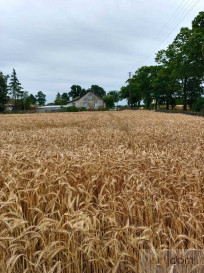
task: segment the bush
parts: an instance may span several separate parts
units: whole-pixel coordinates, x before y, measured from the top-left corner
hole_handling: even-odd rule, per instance
[[[74,106],[70,106],[65,108],[66,110],[66,112],[77,112],[80,110],[76,107]]]
[[[200,99],[199,97],[195,103],[193,103],[192,108],[193,111],[197,112],[204,111],[204,97],[200,97]]]
[[[79,111],[86,111],[87,110],[86,107],[81,107],[80,106]]]

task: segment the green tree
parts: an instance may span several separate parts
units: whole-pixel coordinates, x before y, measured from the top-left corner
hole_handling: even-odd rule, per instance
[[[163,64],[165,68],[171,69],[171,75],[179,80],[182,86],[182,92],[184,108],[185,112],[187,109],[188,97],[192,97],[191,90],[193,89],[189,88],[190,84],[192,87],[192,79],[202,80],[200,81],[203,82],[204,72],[204,59],[202,53],[202,49],[204,42],[204,12],[200,12],[198,16],[193,20],[192,25],[192,29],[186,28],[181,28],[180,33],[177,35],[172,44],[170,44],[166,50],[162,50],[158,52],[155,60],[160,64]]]
[[[128,80],[128,85],[126,86],[122,86],[120,91],[119,94],[119,100],[126,99],[128,100],[128,104],[132,106],[140,106],[141,98],[142,100],[142,95],[138,81],[137,82],[135,78],[134,79]]]
[[[135,107],[136,106],[140,107],[140,103],[142,99],[142,93],[140,89],[140,86],[138,82],[130,81],[129,88],[128,86],[130,98],[129,99],[130,105]]]
[[[59,92],[58,92],[56,96],[56,99],[61,99],[61,96]]]
[[[61,97],[60,93],[58,92],[55,99],[54,104],[55,105],[61,105],[62,104]]]
[[[103,100],[104,100],[106,104],[106,108],[108,109],[114,107],[114,96],[112,95],[105,95],[104,97],[103,95]]]
[[[159,69],[155,75],[155,77],[153,81],[153,85],[154,89],[153,95],[155,102],[155,107],[156,109],[158,104],[166,104],[166,108],[168,111],[170,104],[173,108],[175,106],[176,98],[180,95],[180,91],[181,87],[179,82],[171,75],[171,71],[168,68],[162,67],[160,65]]]
[[[0,72],[0,111],[3,111],[5,109],[5,105],[7,102],[9,98],[8,95],[8,88],[7,81],[9,76],[8,75],[4,76],[2,72]]]
[[[159,71],[160,71],[160,67],[158,66],[143,66],[136,71],[135,74],[132,79],[128,81],[130,86],[130,103],[133,104],[137,102],[139,103],[142,98],[145,104],[146,108],[150,108],[152,101],[155,96],[155,90],[154,81],[157,76]]]
[[[72,85],[71,87],[71,91],[69,93],[69,97],[73,97],[71,98],[74,99],[77,97],[81,97],[82,93],[82,89],[81,86],[77,85]]]
[[[58,91],[56,98],[54,102],[54,105],[66,105],[68,101],[68,97],[67,93],[64,93],[63,92],[62,97]]]
[[[83,88],[81,90],[81,96],[84,96],[87,92],[87,90]]]
[[[34,105],[38,102],[37,101],[36,97],[32,94],[29,95],[31,96],[29,96],[31,104]]]
[[[56,98],[54,102],[54,105],[62,105],[62,101],[61,98]]]
[[[107,95],[111,95],[114,96],[114,102],[117,103],[118,103],[119,99],[119,92],[117,91],[109,91]]]
[[[42,91],[38,91],[37,95],[36,96],[37,103],[40,105],[43,105],[44,107],[46,100],[46,96]]]
[[[119,92],[119,100],[127,99],[129,96],[128,88],[129,90],[128,86],[122,86]]]
[[[197,112],[202,111],[204,111],[204,97],[201,97],[197,99],[198,100],[194,102],[192,106],[192,110]]]
[[[69,95],[67,93],[63,93],[61,97],[61,99],[65,102],[67,102],[62,104],[67,104],[67,103],[69,100]]]
[[[28,110],[31,104],[31,101],[29,96],[29,92],[27,91],[23,91],[21,98],[21,99],[23,103],[23,108],[24,110]]]
[[[86,91],[90,91],[93,92],[97,95],[102,98],[102,97],[106,95],[106,94],[105,90],[101,87],[97,85],[92,85],[91,88],[90,88]]]
[[[190,78],[188,82],[187,89],[187,100],[191,110],[193,104],[198,101],[198,100],[204,93],[204,87],[202,85],[202,80],[197,78]]]
[[[14,68],[10,78],[9,88],[11,97],[14,99],[14,109],[16,109],[16,100],[20,98],[22,94],[22,91],[20,91],[24,88],[21,87],[21,84],[18,79],[17,76],[15,69]]]

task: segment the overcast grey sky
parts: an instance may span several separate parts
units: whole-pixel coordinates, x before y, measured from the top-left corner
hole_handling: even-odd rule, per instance
[[[193,19],[204,7],[202,1],[196,0],[145,0],[51,0],[0,0],[0,71],[6,74],[11,74],[13,68],[15,68],[19,79],[24,89],[34,94],[41,89],[47,96],[47,102],[53,102],[57,92],[68,92],[73,84],[77,84],[87,88],[94,84],[102,86],[106,91],[119,90],[121,86],[125,84],[129,71],[133,72],[141,66],[154,64],[155,53],[160,49],[164,48],[171,42],[182,26],[190,27]],[[169,37],[160,45],[167,35]]]

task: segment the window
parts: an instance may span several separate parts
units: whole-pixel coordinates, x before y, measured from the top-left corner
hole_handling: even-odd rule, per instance
[[[87,107],[88,105],[88,103],[87,102],[83,102],[83,107]]]
[[[98,102],[94,102],[94,107],[98,107]]]
[[[92,100],[92,94],[89,94],[88,96],[88,100]]]
[[[75,103],[73,101],[72,105],[75,106]]]

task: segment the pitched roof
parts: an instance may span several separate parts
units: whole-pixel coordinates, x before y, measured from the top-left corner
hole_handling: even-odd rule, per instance
[[[89,93],[92,93],[100,99],[104,101],[102,102],[105,102],[103,99],[94,92],[92,91],[87,91],[84,95],[78,98],[72,100],[67,103],[70,103],[76,101],[82,98]]]

